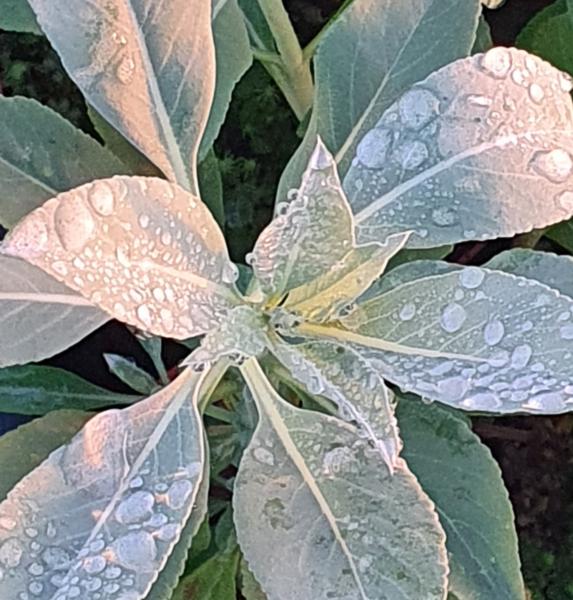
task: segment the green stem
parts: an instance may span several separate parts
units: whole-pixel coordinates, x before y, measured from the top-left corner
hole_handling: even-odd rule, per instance
[[[281,66],[268,63],[264,63],[266,67],[281,89],[299,120],[302,120],[312,105],[314,90],[309,61],[305,60],[303,52],[287,12],[281,0],[259,0],[259,5],[272,33],[278,51],[281,59]]]

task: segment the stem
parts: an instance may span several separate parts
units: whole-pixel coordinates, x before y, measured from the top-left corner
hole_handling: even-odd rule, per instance
[[[281,67],[263,62],[281,89],[299,120],[302,120],[312,105],[314,90],[309,61],[305,60],[303,52],[287,12],[281,0],[259,0],[259,5],[269,26],[282,62]]]

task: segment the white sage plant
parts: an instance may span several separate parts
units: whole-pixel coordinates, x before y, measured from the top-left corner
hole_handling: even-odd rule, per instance
[[[83,94],[106,145],[101,146],[46,108],[23,98],[0,98],[0,220],[10,230],[0,249],[0,362],[6,374],[65,349],[113,317],[149,335],[183,341],[202,336],[173,381],[167,382],[155,341],[145,341],[162,375],[163,387],[140,373],[137,388],[149,397],[128,398],[81,389],[67,404],[61,397],[54,407],[94,410],[131,401],[130,406],[92,413],[54,412],[17,431],[39,457],[0,491],[0,597],[9,600],[126,600],[182,598],[187,585],[196,590],[204,577],[230,582],[226,588],[208,587],[201,600],[235,598],[237,581],[246,600],[344,600],[477,598],[524,599],[512,512],[496,465],[462,414],[431,402],[470,412],[554,414],[573,410],[573,259],[523,249],[502,254],[484,267],[463,267],[428,258],[427,250],[470,240],[486,240],[542,228],[573,216],[573,110],[570,78],[524,50],[498,47],[474,55],[481,8],[478,0],[353,0],[302,50],[280,0],[32,0],[20,7],[28,30],[45,33]],[[239,269],[230,261],[223,233],[204,201],[219,207],[200,177],[224,118],[233,88],[254,57],[263,62],[301,119],[311,110],[304,139],[282,176],[275,215],[246,259],[251,277],[246,289],[237,287]],[[232,438],[238,471],[231,481],[233,521],[224,519],[228,540],[178,583],[190,547],[193,553],[208,513],[209,457],[216,463],[225,451],[214,439],[209,449],[203,419],[222,379],[242,377],[235,427],[256,407],[256,424]],[[128,379],[135,374],[120,357],[107,356],[108,363]],[[159,176],[143,176],[138,168],[148,159]],[[383,273],[396,255],[403,264]],[[55,439],[44,439],[48,423]]]

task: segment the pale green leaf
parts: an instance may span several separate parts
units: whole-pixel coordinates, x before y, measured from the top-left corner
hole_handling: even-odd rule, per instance
[[[11,227],[22,217],[59,192],[68,190],[93,180],[127,172],[125,167],[110,153],[94,140],[76,128],[55,112],[33,100],[21,97],[7,98],[0,96],[0,129],[2,133],[2,143],[0,147],[0,223],[6,227]]]
[[[213,101],[206,127],[199,149],[199,160],[203,160],[212,146],[217,136],[227,113],[234,87],[251,65],[253,59],[246,25],[237,0],[212,0],[212,21],[215,50],[216,74],[216,83]]]
[[[0,367],[42,360],[60,352],[74,344],[109,320],[109,316],[91,303],[37,268],[23,261],[5,256],[0,256],[0,338],[1,342]]]
[[[490,28],[488,23],[483,15],[479,19],[476,34],[476,38],[472,50],[472,54],[476,53],[485,52],[493,47],[493,42]]]
[[[137,177],[116,177],[85,185],[51,199],[19,223],[3,242],[2,253],[20,257],[41,268],[120,320],[156,335],[184,339],[207,331],[216,325],[238,299],[230,284],[236,279],[236,268],[229,260],[223,236],[208,210],[200,200],[176,185],[160,179]]]
[[[295,345],[282,343],[276,340],[270,348],[276,356],[289,370],[294,378],[305,386],[309,393],[324,396],[333,402],[337,407],[341,418],[355,423],[361,436],[369,441],[376,450],[391,472],[393,472],[402,447],[394,415],[393,394],[386,386],[379,373],[354,349],[324,341],[310,342]]]
[[[136,365],[135,362],[125,357],[111,353],[104,353],[103,356],[111,373],[132,389],[144,395],[149,395],[156,392],[159,386],[156,380],[148,373]]]
[[[268,600],[267,596],[262,590],[259,584],[250,570],[244,559],[241,559],[240,574],[241,583],[240,581],[241,592],[246,600]]]
[[[335,155],[342,176],[346,174],[356,150],[356,146],[365,133],[373,127],[385,111],[408,87],[427,76],[435,70],[469,53],[474,41],[480,7],[479,0],[355,0],[332,25],[320,43],[314,58],[314,69],[316,85],[313,114],[303,142],[291,160],[281,180],[278,197],[283,201],[289,189],[298,187],[302,173],[314,146],[317,135],[321,136],[327,146]]]
[[[221,172],[218,159],[213,150],[207,152],[205,159],[200,164],[198,170],[200,196],[203,201],[209,208],[220,227],[223,228],[225,223],[225,217],[223,197],[223,188]]]
[[[258,1],[246,0],[237,0],[245,20],[245,23],[252,45],[259,50],[263,50],[267,52],[277,52],[272,33],[261,9]]]
[[[205,452],[201,421],[196,407],[203,377],[187,370],[174,382],[150,398],[122,411],[108,411],[95,416],[69,444],[60,448],[16,486],[0,506],[0,590],[2,597],[11,598],[36,590],[46,598],[94,600],[118,592],[133,600],[145,598],[180,537],[182,529],[190,517],[203,474]]]
[[[93,415],[77,410],[58,410],[23,425],[14,430],[7,433],[0,437],[0,471],[3,475],[0,479],[0,501],[4,500],[10,491],[18,482],[47,458],[53,451],[70,440],[84,425]]]
[[[88,382],[76,375],[65,370],[52,367],[33,365],[7,367],[0,369],[0,412],[30,415],[43,415],[55,410],[65,409],[92,410],[133,403],[139,397],[123,394],[113,393]]]
[[[519,50],[497,47],[484,54],[458,61],[438,71],[405,93],[361,140],[356,150],[356,157],[344,180],[344,186],[355,213],[358,240],[364,242],[385,239],[389,234],[401,231],[415,231],[407,244],[412,247],[430,247],[467,240],[506,237],[563,220],[573,215],[573,106],[570,95],[572,84],[567,76],[538,58]]]
[[[570,410],[573,403],[573,380],[570,366],[573,355],[573,300],[538,282],[497,271],[469,267],[408,282],[363,302],[341,322],[349,331],[310,325],[301,326],[308,334],[325,336],[355,344],[376,363],[382,375],[405,390],[467,410],[499,412],[561,413]]]
[[[196,163],[199,144],[205,128],[213,96],[215,77],[214,50],[211,27],[211,0],[172,0],[168,3],[151,0],[95,0],[78,4],[71,11],[68,0],[29,0],[41,27],[60,56],[68,73],[97,111],[164,172],[169,179],[196,193],[197,189]]]
[[[438,405],[426,406],[419,402],[400,400],[397,411],[401,433],[405,444],[403,455],[423,488],[433,501],[445,532],[450,568],[449,588],[460,598],[478,600],[524,600],[525,594],[521,573],[513,511],[498,467],[489,450],[471,430],[467,420]]]
[[[0,0],[0,29],[24,33],[42,34],[38,25],[34,14],[27,0]]]
[[[243,456],[235,483],[234,506],[238,539],[247,563],[270,600],[293,598],[304,600],[391,598],[407,598],[442,599],[446,597],[447,569],[445,538],[432,505],[403,461],[399,460],[394,476],[382,467],[366,441],[358,437],[354,427],[335,418],[294,408],[283,401],[272,388],[255,361],[250,361],[241,368],[258,406],[259,422],[249,446]]]

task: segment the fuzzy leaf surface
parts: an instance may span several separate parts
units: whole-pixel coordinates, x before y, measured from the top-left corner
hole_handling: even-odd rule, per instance
[[[0,256],[0,337],[3,341],[0,362],[0,367],[37,361],[53,356],[74,344],[109,320],[109,316],[90,302],[74,292],[31,264],[6,256]]]
[[[34,14],[27,0],[0,0],[0,29],[7,31],[11,31],[23,33],[27,33],[42,34],[38,25]]]
[[[403,461],[399,461],[394,476],[381,467],[378,458],[372,455],[368,442],[358,437],[354,427],[335,418],[294,408],[277,395],[256,363],[250,361],[241,368],[258,406],[259,422],[252,439],[242,458],[235,484],[234,511],[238,540],[249,567],[270,600],[293,598],[304,600],[388,598],[401,597],[445,599],[447,584],[445,538],[432,505]]]
[[[29,0],[41,27],[60,56],[68,73],[97,111],[164,172],[167,177],[190,191],[197,192],[196,164],[199,144],[205,128],[214,92],[215,78],[215,57],[211,26],[211,0],[174,0],[164,3],[147,0],[96,0],[80,3],[70,11],[68,0]]]
[[[408,246],[422,248],[475,239],[479,240],[510,236],[569,218],[573,213],[573,107],[570,94],[573,85],[569,77],[541,59],[520,50],[498,47],[485,53],[457,61],[439,70],[404,93],[360,141],[351,167],[342,182],[355,214],[358,240],[364,242],[380,240],[395,232],[414,231]]]
[[[95,416],[67,445],[60,448],[16,486],[0,506],[0,567],[3,571],[0,589],[3,597],[17,598],[20,593],[37,590],[47,598],[97,600],[103,592],[109,594],[121,591],[135,600],[145,598],[174,548],[191,514],[203,474],[205,452],[201,421],[196,405],[203,376],[187,371],[171,384],[150,398],[122,411],[107,411]]]
[[[184,339],[207,331],[216,325],[238,298],[229,284],[236,278],[236,269],[229,260],[223,236],[209,211],[200,200],[176,185],[160,179],[137,177],[116,177],[83,186],[57,196],[27,216],[14,228],[3,242],[2,250],[4,254],[23,258],[63,282],[118,319],[156,335]]]

